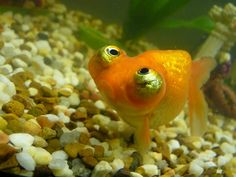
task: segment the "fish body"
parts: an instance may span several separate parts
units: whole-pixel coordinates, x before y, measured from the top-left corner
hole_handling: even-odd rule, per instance
[[[146,149],[150,141],[149,132],[149,128],[155,129],[159,126],[167,123],[175,118],[183,108],[188,98],[196,101],[189,100],[190,110],[190,116],[192,119],[190,123],[193,129],[193,133],[199,134],[199,128],[205,129],[207,108],[203,95],[200,89],[202,85],[207,79],[209,73],[215,65],[213,60],[209,59],[201,60],[193,62],[190,55],[186,51],[180,50],[155,50],[147,51],[137,56],[131,57],[127,56],[124,51],[115,46],[107,46],[99,50],[99,52],[89,61],[89,71],[95,82],[99,91],[106,102],[116,110],[123,120],[135,128],[135,135],[138,146],[141,150]],[[192,94],[196,95],[190,96]]]

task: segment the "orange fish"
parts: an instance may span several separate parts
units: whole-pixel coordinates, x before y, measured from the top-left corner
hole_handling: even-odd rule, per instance
[[[161,125],[165,124],[174,119],[180,113],[188,98],[191,132],[195,135],[199,135],[206,129],[207,117],[207,105],[200,87],[207,81],[210,71],[214,68],[215,64],[213,59],[206,58],[192,62],[191,56],[185,51],[179,50],[155,50],[147,51],[135,57],[130,57],[122,50],[115,46],[107,46],[100,49],[96,55],[91,58],[88,65],[89,71],[97,86],[97,87],[105,101],[116,110],[123,120],[135,128],[135,140],[140,151],[144,151],[148,148],[150,141],[149,128],[156,128]]]

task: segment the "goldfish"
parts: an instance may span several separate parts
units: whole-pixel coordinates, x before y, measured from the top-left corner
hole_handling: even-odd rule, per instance
[[[189,122],[192,135],[201,135],[206,129],[208,108],[201,88],[208,78],[211,71],[215,66],[215,61],[210,58],[204,58],[193,61],[189,53],[183,50],[150,50],[136,56],[129,57],[124,50],[112,45],[101,48],[89,61],[88,69],[101,95],[105,102],[115,109],[122,119],[132,127],[134,127],[134,135],[136,144],[140,151],[146,151],[150,144],[150,133],[149,129],[157,129],[159,126],[164,125],[173,120],[183,109],[184,105],[188,102],[189,114]]]

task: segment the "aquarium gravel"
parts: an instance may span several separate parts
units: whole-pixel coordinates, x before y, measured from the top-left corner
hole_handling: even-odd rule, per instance
[[[189,136],[189,130],[186,119],[187,113],[184,109],[177,118],[167,125],[160,127],[156,130],[150,130],[152,139],[151,146],[144,159],[136,150],[133,141],[133,129],[123,122],[114,110],[104,103],[101,99],[95,85],[86,68],[87,62],[94,52],[88,45],[80,40],[80,36],[74,36],[78,29],[78,24],[85,24],[97,29],[105,26],[101,20],[95,19],[89,15],[76,11],[69,10],[63,5],[50,0],[46,7],[50,12],[45,15],[25,15],[9,11],[0,15],[0,102],[1,109],[0,120],[0,170],[25,176],[61,176],[70,177],[74,176],[85,177],[153,177],[157,176],[166,177],[183,176],[188,177],[201,176],[218,177],[225,176],[236,177],[236,121],[213,113],[209,112],[209,123],[208,130],[203,137],[197,137]],[[105,31],[109,37],[116,32],[116,28],[111,26]]]

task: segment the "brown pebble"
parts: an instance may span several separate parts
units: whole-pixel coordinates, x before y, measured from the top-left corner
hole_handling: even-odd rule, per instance
[[[217,173],[217,167],[211,167],[209,168],[204,171],[204,175],[212,176],[213,175]]]
[[[78,153],[81,157],[92,156],[93,156],[94,152],[93,154],[93,149],[91,148],[82,148],[84,149],[80,149]]]
[[[16,149],[11,146],[7,144],[0,144],[0,161],[8,157],[9,157],[15,153],[16,153]]]
[[[105,135],[97,131],[94,131],[90,132],[91,137],[94,137],[101,141],[104,141],[106,137],[105,136]]]
[[[175,169],[175,173],[181,176],[182,176],[186,173],[188,172],[189,166],[190,165],[182,165],[176,168]]]
[[[11,130],[11,131],[16,133],[19,132],[23,132],[24,130],[24,126],[25,120],[23,119],[12,119],[14,120],[10,120],[9,119],[7,128]]]
[[[35,104],[33,100],[33,99],[30,98],[22,94],[17,94],[13,96],[12,99],[13,99],[20,102],[24,105],[26,109],[31,109]]]
[[[39,103],[46,104],[44,103],[50,104],[54,104],[58,103],[59,99],[58,97],[36,97],[35,100],[38,104]]]
[[[32,115],[25,113],[20,117],[26,120],[34,119],[35,117]]]
[[[77,157],[78,154],[80,150],[82,150],[84,147],[85,146],[79,143],[71,143],[66,145],[65,145],[64,149],[67,154],[71,157],[73,158]]]
[[[35,170],[34,171],[34,175],[32,176],[37,177],[48,177],[55,176],[51,173],[53,172],[47,167],[49,166],[44,165],[42,166],[36,166]]]
[[[212,150],[218,155],[224,155],[224,153],[219,146],[215,146],[217,147],[213,147]]]
[[[51,139],[46,142],[48,142],[48,146],[46,148],[47,151],[51,153],[53,152],[61,149],[61,147],[59,139]]]
[[[46,140],[51,139],[56,137],[56,131],[48,127],[44,127],[42,130],[41,134],[39,135],[42,137]]]
[[[36,117],[42,115],[47,114],[47,110],[43,104],[39,104],[31,108],[28,112],[28,114],[30,114]]]
[[[58,95],[57,91],[55,90],[53,90],[45,86],[43,86],[41,87],[42,95],[45,97],[57,97]]]
[[[24,82],[27,80],[33,80],[33,78],[34,74],[28,71],[22,71],[24,72],[19,72],[11,76],[10,80],[18,87],[23,89],[24,90],[26,88]]]
[[[104,147],[99,145],[94,145],[94,150],[95,148],[94,155],[96,158],[99,157],[103,157],[104,155]]]
[[[18,166],[18,162],[15,155],[12,155],[11,157],[4,161],[5,162],[0,163],[0,170],[9,169],[10,168],[17,167]]]
[[[108,108],[110,109],[102,110],[101,109],[101,114],[102,114],[110,118],[111,120],[118,121],[120,120],[119,116],[115,110]]]
[[[55,123],[55,122],[50,121],[46,116],[42,115],[40,117],[39,115],[36,119],[39,124],[42,128],[45,127],[52,128]]]
[[[8,121],[11,120],[18,119],[19,118],[16,114],[12,113],[6,113],[8,114],[3,114],[1,115],[4,119]]]
[[[83,162],[89,167],[95,167],[98,162],[93,156],[86,156],[82,158]]]
[[[78,110],[76,111],[73,113],[72,113],[70,117],[72,121],[84,121],[87,117],[87,112],[83,112]]]
[[[130,173],[127,169],[123,168],[119,170],[112,176],[115,177],[131,177],[131,174]]]
[[[178,157],[183,154],[183,149],[179,148],[175,149],[174,149],[172,153],[174,154]]]
[[[9,136],[5,133],[0,131],[0,144],[7,144],[9,141]]]
[[[82,132],[79,137],[79,142],[83,144],[88,144],[89,142],[89,135],[86,133],[84,133]]]
[[[23,132],[28,133],[32,135],[39,135],[41,132],[42,131],[40,126],[36,123],[34,121],[28,120],[27,122],[26,120],[23,126]]]
[[[4,104],[3,103],[2,109],[4,112],[9,113],[13,113],[17,115],[17,116],[21,116],[24,112],[24,108],[25,106],[21,103],[20,102],[15,100],[12,100],[8,102]]]
[[[100,111],[94,104],[92,101],[85,100],[81,100],[80,104],[78,105],[81,107],[85,107],[87,111],[87,114],[90,116],[94,115],[99,113]]]

